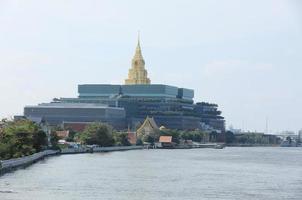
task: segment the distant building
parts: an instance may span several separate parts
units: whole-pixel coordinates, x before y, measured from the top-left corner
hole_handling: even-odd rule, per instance
[[[85,122],[92,122],[101,121],[109,124],[117,128],[121,128],[125,127],[125,110],[122,108],[114,107],[110,107],[106,105],[95,104],[77,103],[73,104],[69,103],[45,103],[35,106],[26,106],[24,109],[24,115],[30,120],[39,122],[43,118],[49,125],[59,125],[63,124],[67,122],[71,123],[71,122],[75,123],[76,122],[80,123]]]
[[[298,134],[299,135],[298,139],[299,137],[299,142],[302,143],[302,129],[301,129]]]
[[[72,126],[84,127],[85,123],[89,123],[97,121],[108,123],[118,130],[127,130],[129,128],[134,131],[138,125],[143,123],[146,117],[150,116],[158,126],[163,126],[168,129],[189,130],[193,130],[197,129],[220,133],[225,131],[225,121],[218,109],[218,105],[204,102],[194,103],[194,90],[185,88],[179,88],[174,86],[159,84],[152,84],[148,76],[141,50],[140,43],[138,43],[129,73],[124,85],[96,84],[86,84],[78,85],[78,97],[74,98],[56,98],[50,103],[43,103],[36,106],[26,106],[24,109],[24,114],[28,119],[37,120],[45,119],[48,124],[55,126],[63,124],[72,124]]]
[[[230,131],[235,134],[241,134],[243,131],[241,129],[237,129],[232,126],[231,125],[228,129],[228,131]]]
[[[299,135],[296,133],[292,131],[283,131],[283,133],[282,131],[280,135],[279,133],[279,137],[283,138],[284,139],[289,138],[289,137],[293,140],[298,140]]]
[[[161,143],[171,143],[172,141],[172,136],[160,136],[159,141]]]
[[[143,138],[150,136],[153,138],[157,138],[155,137],[159,136],[159,129],[156,123],[153,118],[147,117],[144,122],[136,132],[137,137],[142,139]]]
[[[56,131],[55,133],[59,138],[64,139],[68,138],[69,136],[69,130],[66,130],[62,131]]]
[[[194,106],[194,110],[197,116],[200,117],[201,120],[199,121],[209,127],[203,129],[212,131],[223,132],[225,131],[225,122],[224,117],[221,116],[221,111],[218,110],[218,105],[216,104],[203,102],[199,102]]]
[[[170,129],[192,129],[201,128],[200,118],[194,115],[194,106],[193,101],[194,91],[189,89],[179,88],[172,86],[158,84],[146,85],[105,85],[101,84],[95,85],[87,84],[89,85],[79,85],[79,98],[73,99],[57,99],[57,102],[84,102],[106,104],[112,107],[121,107],[125,109],[127,126],[125,128],[129,126],[133,131],[138,124],[143,122],[147,116],[152,116],[158,125],[166,127]]]
[[[165,148],[166,147],[173,147],[175,145],[172,141],[172,136],[160,136],[159,140],[160,146],[161,147]]]
[[[93,122],[65,122],[65,121],[61,124],[62,128],[66,129],[70,129],[76,132],[80,132],[84,131],[87,126]]]

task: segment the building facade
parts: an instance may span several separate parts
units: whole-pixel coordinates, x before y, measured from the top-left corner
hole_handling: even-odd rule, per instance
[[[106,105],[109,107],[117,107],[125,109],[125,123],[128,125],[124,128],[130,127],[132,129],[136,129],[137,125],[143,122],[147,116],[153,117],[157,124],[172,129],[201,129],[200,117],[194,112],[195,105],[193,101],[194,94],[193,90],[166,85],[157,84],[122,85],[94,84],[86,84],[84,85],[79,85],[78,88],[79,96],[76,98],[66,98],[54,99],[53,103],[59,104],[62,103],[71,103],[75,104],[79,103],[100,104]]]
[[[26,106],[24,110],[24,115],[29,118],[43,118],[51,124],[55,124],[73,122],[89,122],[98,121],[107,122],[119,130],[136,129],[138,125],[143,123],[147,116],[152,117],[158,126],[163,126],[169,129],[190,130],[199,129],[224,132],[224,119],[216,104],[204,103],[194,103],[194,90],[185,88],[179,88],[174,86],[159,84],[150,84],[151,82],[147,75],[145,67],[145,62],[143,58],[139,40],[132,61],[132,65],[124,85],[98,84],[84,84],[78,85],[78,97],[74,98],[55,98],[51,103],[41,104],[37,106]]]
[[[105,105],[91,104],[79,103],[75,104],[67,103],[43,103],[36,106],[26,106],[24,109],[24,115],[29,119],[36,122],[46,121],[50,125],[54,126],[61,125],[67,122],[81,123],[96,122],[100,121],[105,122],[119,129],[123,129],[126,125],[125,124],[125,111],[123,108],[113,107],[103,106]]]

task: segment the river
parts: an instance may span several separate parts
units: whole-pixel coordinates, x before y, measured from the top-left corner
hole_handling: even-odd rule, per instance
[[[25,169],[18,170],[0,177],[0,200],[93,200],[97,199],[112,200],[192,200],[196,199],[255,200],[282,200],[287,199],[302,200],[302,148],[241,147],[230,147],[221,150],[215,149],[162,150],[137,150],[120,152],[87,154],[65,155],[47,158]]]

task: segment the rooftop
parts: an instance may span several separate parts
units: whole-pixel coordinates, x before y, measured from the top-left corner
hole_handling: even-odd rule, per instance
[[[106,108],[117,109],[124,110],[124,108],[114,107],[109,107],[108,105],[98,104],[80,103],[42,103],[37,106],[35,106],[29,105],[24,107],[27,108],[37,108],[35,107],[44,108],[77,108],[82,109],[86,108],[97,109],[102,109]]]
[[[160,136],[159,141],[159,142],[164,143],[171,143],[172,141],[172,136]]]

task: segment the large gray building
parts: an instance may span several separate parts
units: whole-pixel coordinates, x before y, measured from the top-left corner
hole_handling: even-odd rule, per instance
[[[224,120],[216,104],[202,103],[194,104],[194,90],[161,84],[150,84],[151,80],[148,78],[146,69],[144,68],[145,62],[142,56],[140,45],[138,44],[135,54],[132,60],[132,65],[124,85],[96,84],[83,84],[78,86],[78,97],[74,98],[55,98],[53,102],[36,106],[27,106],[24,110],[24,115],[29,118],[42,118],[51,124],[59,124],[65,122],[86,122],[101,121],[109,123],[117,129],[135,129],[147,116],[153,117],[158,126],[164,126],[170,129],[204,129],[224,132]]]
[[[105,122],[110,124],[118,129],[122,129],[126,126],[125,123],[125,111],[123,108],[113,107],[108,107],[107,105],[95,104],[79,103],[75,104],[67,103],[43,103],[36,106],[26,106],[24,109],[24,115],[29,119],[38,122],[42,121],[46,121],[50,125],[59,125],[63,123],[70,122],[86,123],[87,122],[99,122],[97,121]]]
[[[31,119],[40,119],[42,118],[50,124],[57,125],[68,122],[87,122],[100,121],[109,123],[117,129],[125,129],[129,128],[134,129],[148,116],[153,117],[156,122],[159,126],[164,126],[171,129],[206,129],[211,130],[224,131],[224,119],[220,116],[221,112],[217,108],[217,104],[199,103],[195,104],[193,100],[194,94],[194,90],[159,84],[139,85],[119,85],[97,84],[85,84],[78,86],[79,95],[75,98],[59,98],[50,103],[39,104],[38,106],[26,106],[24,110],[24,115]]]

